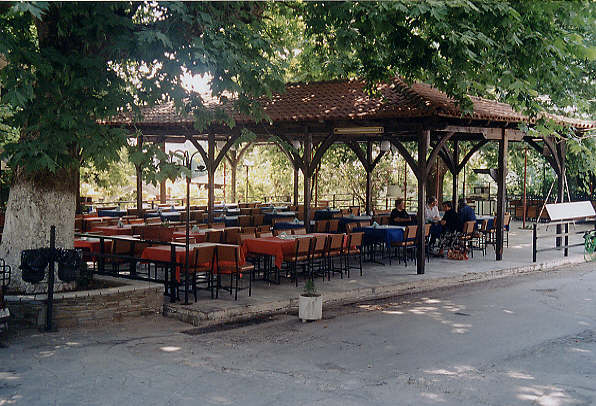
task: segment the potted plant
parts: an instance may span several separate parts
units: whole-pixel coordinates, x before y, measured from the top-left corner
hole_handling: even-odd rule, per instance
[[[303,322],[315,320],[320,320],[322,317],[322,296],[318,293],[312,280],[308,279],[305,284],[303,293],[300,294],[299,299],[299,317]]]

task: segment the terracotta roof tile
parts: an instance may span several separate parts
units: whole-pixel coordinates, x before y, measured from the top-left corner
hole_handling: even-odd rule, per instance
[[[370,97],[364,90],[364,82],[359,80],[332,81],[288,84],[285,93],[273,95],[271,99],[263,99],[261,103],[265,112],[274,123],[329,120],[407,118],[438,117],[513,122],[533,122],[527,116],[515,111],[510,105],[477,97],[471,97],[474,109],[471,114],[462,115],[461,111],[455,101],[439,90],[423,83],[415,83],[409,87],[401,78],[395,78],[392,82],[378,85],[379,97]],[[144,119],[136,124],[149,125],[159,125],[192,124],[192,117],[176,114],[172,103],[142,109]],[[596,122],[549,115],[555,121],[581,129],[596,128]],[[255,123],[250,117],[233,112],[229,106],[220,105],[211,99],[206,105],[210,108],[223,107],[240,124]],[[131,124],[130,116],[122,116],[107,122],[109,124]]]

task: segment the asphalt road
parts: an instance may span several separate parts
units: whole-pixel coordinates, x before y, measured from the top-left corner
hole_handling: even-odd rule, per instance
[[[420,296],[346,306],[325,311],[326,321],[301,324],[294,315],[279,316],[269,321],[228,330],[205,332],[171,320],[152,318],[111,325],[101,329],[72,330],[49,334],[17,334],[4,339],[10,346],[0,350],[0,405],[326,405],[534,405],[551,406],[596,404],[596,265],[587,264],[557,271],[507,279]]]

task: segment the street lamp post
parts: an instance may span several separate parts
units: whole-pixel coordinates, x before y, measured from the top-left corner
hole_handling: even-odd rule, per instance
[[[185,299],[184,304],[188,306],[188,296],[189,280],[188,282],[190,239],[190,195],[191,173],[187,173],[186,178],[186,219],[185,223],[186,228],[185,249]],[[192,171],[192,162],[195,156],[200,151],[195,151],[192,155],[187,151],[178,150],[174,153],[180,153],[182,157],[182,165],[190,171]]]

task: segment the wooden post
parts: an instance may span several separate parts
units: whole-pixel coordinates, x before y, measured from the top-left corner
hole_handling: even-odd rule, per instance
[[[137,183],[136,187],[137,191],[137,216],[141,219],[143,216],[143,202],[142,189],[143,191],[142,184],[143,184],[142,177],[142,168],[139,164],[136,167],[136,179]],[[137,146],[140,150],[142,149],[143,139],[141,134],[137,138]]]
[[[407,205],[407,162],[404,161],[404,207],[408,206]]]
[[[166,196],[167,192],[166,185],[166,181],[164,178],[164,180],[160,182],[159,188],[160,202],[162,204],[166,203]],[[165,141],[160,143],[160,147],[163,153],[164,152],[165,153],[166,148]]]
[[[367,145],[366,159],[367,163],[365,168],[366,172],[366,193],[365,195],[366,199],[365,204],[365,208],[366,214],[371,215],[372,213],[372,184],[371,180],[372,170],[371,165],[372,167],[372,142],[368,140]]]
[[[504,243],[504,217],[506,206],[506,185],[507,165],[508,145],[508,141],[505,128],[501,129],[501,138],[499,141],[498,162],[497,181],[498,190],[497,193],[497,202],[496,231],[496,260],[498,261],[502,260]]]
[[[207,152],[208,159],[207,165],[208,177],[208,223],[212,223],[214,218],[214,202],[215,198],[214,187],[215,163],[215,137],[213,133],[208,133],[208,154]]]
[[[305,228],[307,233],[310,232],[310,223],[311,183],[311,168],[310,168],[312,148],[312,136],[308,133],[305,138],[304,145],[304,167],[303,171],[304,179],[304,222]]]
[[[231,198],[232,202],[237,202],[236,189],[237,168],[237,161],[233,160],[230,165],[231,175]]]
[[[297,207],[298,206],[299,198],[299,169],[298,167],[294,165],[294,185],[293,183],[294,188],[293,205]]]
[[[417,168],[418,188],[418,205],[417,222],[418,226],[417,235],[417,274],[425,274],[425,239],[424,232],[425,218],[424,211],[426,200],[427,168],[426,158],[430,141],[430,130],[422,130],[418,132],[418,164]]]
[[[453,161],[456,167],[454,169],[456,170],[452,174],[453,178],[452,191],[452,205],[454,210],[457,211],[457,201],[458,183],[457,181],[459,172],[458,174],[457,168],[459,161],[459,150],[458,141],[454,139],[453,144]]]

